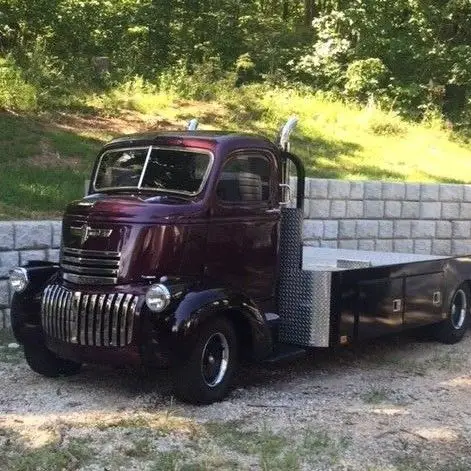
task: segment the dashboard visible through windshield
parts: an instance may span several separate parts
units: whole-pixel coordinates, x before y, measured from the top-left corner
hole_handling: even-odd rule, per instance
[[[153,190],[191,195],[195,195],[200,192],[208,176],[212,160],[211,154],[205,151],[165,147],[154,147],[142,147],[119,149],[107,151],[101,156],[94,180],[94,187],[96,191],[127,189]]]

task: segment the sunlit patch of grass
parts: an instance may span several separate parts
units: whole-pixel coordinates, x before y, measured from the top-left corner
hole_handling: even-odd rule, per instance
[[[173,432],[189,436],[193,436],[199,434],[200,428],[196,422],[177,415],[168,410],[162,412],[148,413],[144,412],[134,413],[108,414],[94,414],[83,416],[75,417],[69,420],[62,420],[61,423],[70,428],[95,428],[101,431],[112,429],[136,429],[149,430],[162,436],[167,435]]]

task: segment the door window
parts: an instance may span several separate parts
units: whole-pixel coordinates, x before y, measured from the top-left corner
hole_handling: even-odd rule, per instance
[[[270,163],[267,157],[260,154],[242,154],[236,156],[226,163],[221,174],[217,187],[217,195],[220,200],[227,202],[257,202],[268,201],[270,196]]]

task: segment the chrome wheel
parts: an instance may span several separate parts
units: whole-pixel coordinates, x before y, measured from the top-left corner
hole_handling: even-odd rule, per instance
[[[203,349],[201,360],[201,372],[203,379],[207,386],[213,388],[219,385],[223,380],[228,368],[229,360],[229,345],[225,336],[221,333],[214,333],[207,341]]]
[[[454,296],[451,307],[451,322],[454,328],[454,329],[458,330],[462,328],[466,318],[467,308],[467,298],[466,294],[462,289],[458,289]]]

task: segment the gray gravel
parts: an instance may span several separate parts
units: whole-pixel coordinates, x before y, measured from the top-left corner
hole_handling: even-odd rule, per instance
[[[222,456],[231,463],[232,469],[290,469],[289,462],[265,467],[255,447],[248,455],[207,433],[205,426],[227,426],[227,430],[254,432],[268,431],[287,440],[287,450],[292,449],[300,469],[327,470],[460,470],[471,469],[471,377],[470,370],[471,336],[468,335],[459,345],[448,346],[404,336],[375,341],[358,349],[344,349],[336,352],[316,351],[301,360],[274,367],[255,366],[241,370],[234,390],[226,401],[204,407],[189,406],[176,401],[171,397],[167,376],[163,373],[153,378],[143,378],[131,371],[89,366],[78,376],[56,380],[46,379],[31,372],[22,359],[20,350],[0,348],[0,441],[11,432],[30,450],[49,444],[58,433],[62,443],[81,437],[87,440],[101,457],[112,457],[119,449],[127,457],[126,446],[137,438],[131,433],[129,424],[119,427],[120,421],[129,421],[136,417],[145,418],[145,426],[135,425],[135,429],[145,435],[146,427],[158,422],[157,428],[166,420],[172,421],[170,432],[151,436],[154,453],[175,450],[200,457],[202,448],[213,457],[203,467],[190,469],[225,469],[225,464],[215,464],[214,456]],[[185,469],[178,464],[151,468],[148,455],[133,457],[131,462],[109,468],[98,462],[77,465],[74,469]],[[311,458],[305,448],[302,457],[299,446],[308,431],[316,437]],[[195,443],[200,447],[196,454]]]

